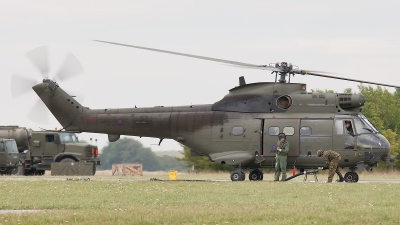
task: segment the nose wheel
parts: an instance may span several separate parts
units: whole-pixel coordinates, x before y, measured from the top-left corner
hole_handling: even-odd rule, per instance
[[[241,168],[241,164],[239,164],[237,170],[233,171],[231,174],[231,180],[234,181],[244,181],[245,179],[245,174],[242,170]]]
[[[344,177],[345,181],[350,183],[354,183],[358,182],[359,178],[358,174],[354,172],[347,172]]]

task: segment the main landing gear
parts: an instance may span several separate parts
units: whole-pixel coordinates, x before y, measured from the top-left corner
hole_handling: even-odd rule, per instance
[[[249,175],[249,180],[252,181],[259,181],[263,180],[263,173],[258,169],[254,169],[256,170],[251,171]]]
[[[350,183],[354,183],[358,182],[359,178],[359,177],[357,173],[353,171],[349,172],[347,172],[344,177],[345,181]]]

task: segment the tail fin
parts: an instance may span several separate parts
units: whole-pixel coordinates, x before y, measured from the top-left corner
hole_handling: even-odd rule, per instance
[[[59,87],[57,83],[49,79],[44,79],[43,82],[32,87],[33,89],[41,99],[55,117],[66,130],[79,130],[80,123],[81,123],[84,110],[84,107],[71,96],[66,93],[63,89]]]

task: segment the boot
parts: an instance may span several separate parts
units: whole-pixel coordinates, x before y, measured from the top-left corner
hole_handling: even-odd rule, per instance
[[[341,173],[340,172],[336,173],[338,174],[339,178],[338,182],[344,182],[345,180]]]

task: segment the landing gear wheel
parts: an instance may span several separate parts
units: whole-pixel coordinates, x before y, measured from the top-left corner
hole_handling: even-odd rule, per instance
[[[354,183],[358,182],[359,178],[358,174],[354,172],[347,172],[344,177],[345,181],[348,182],[352,182]]]
[[[242,181],[242,172],[236,171],[235,171],[231,173],[231,180],[234,181]]]
[[[354,178],[354,182],[358,182],[359,178],[358,174],[354,172],[353,172],[355,180]]]
[[[263,175],[262,172],[257,169],[252,171],[251,171],[249,175],[249,180],[251,180],[258,181],[263,179]]]

